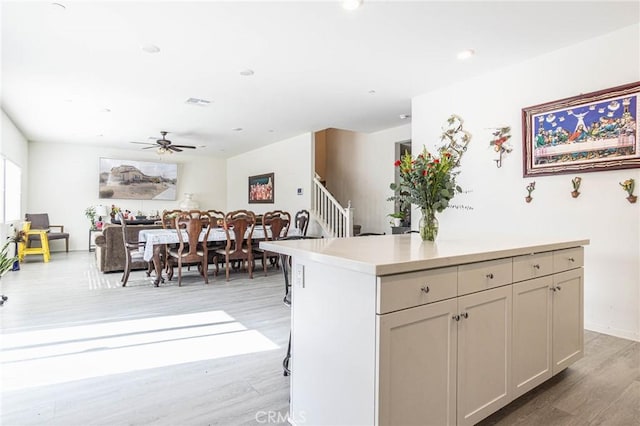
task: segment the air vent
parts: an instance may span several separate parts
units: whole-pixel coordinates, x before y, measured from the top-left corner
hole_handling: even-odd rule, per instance
[[[190,98],[185,101],[186,104],[202,106],[206,106],[211,103],[210,101],[202,99],[196,98]]]

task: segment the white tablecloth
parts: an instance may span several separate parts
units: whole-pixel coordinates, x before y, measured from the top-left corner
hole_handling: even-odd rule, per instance
[[[139,231],[138,240],[145,243],[143,257],[145,261],[150,261],[153,257],[153,246],[159,244],[175,244],[179,243],[177,232],[175,229],[147,229]],[[226,235],[223,228],[211,228],[207,241],[226,241]],[[254,229],[252,239],[264,239],[264,230],[263,226],[257,225]],[[183,240],[188,241],[186,231],[183,230]],[[199,241],[204,240],[204,230],[199,237]],[[289,235],[296,234],[295,230],[290,230]],[[233,239],[233,232],[231,236]]]

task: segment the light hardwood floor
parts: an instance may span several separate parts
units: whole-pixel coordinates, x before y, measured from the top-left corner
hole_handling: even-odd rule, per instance
[[[9,272],[0,281],[2,292],[10,298],[0,310],[2,322],[2,387],[0,424],[5,425],[232,425],[281,423],[288,409],[289,379],[282,375],[281,360],[286,350],[289,328],[289,309],[282,304],[283,282],[280,271],[271,270],[266,278],[259,271],[251,281],[243,274],[233,274],[229,284],[222,278],[212,279],[207,287],[194,273],[185,273],[182,288],[170,281],[156,289],[142,271],[133,272],[126,289],[119,285],[120,274],[102,274],[96,270],[93,252],[53,253],[51,262],[45,264],[36,257],[29,258],[19,272]],[[525,395],[483,421],[482,425],[640,425],[640,343],[589,332],[585,332],[585,358],[537,389]]]

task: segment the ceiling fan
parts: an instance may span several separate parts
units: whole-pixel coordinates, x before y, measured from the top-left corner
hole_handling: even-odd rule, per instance
[[[156,143],[138,142],[130,142],[132,143],[148,145],[151,145],[147,147],[143,147],[142,149],[146,149],[157,148],[159,154],[163,154],[164,153],[181,152],[185,149],[195,149],[195,146],[187,145],[174,145],[170,140],[166,139],[167,131],[161,131],[162,139],[157,139]]]

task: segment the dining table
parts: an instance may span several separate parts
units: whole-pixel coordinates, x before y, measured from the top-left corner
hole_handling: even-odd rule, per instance
[[[139,249],[143,251],[143,259],[148,262],[153,262],[154,267],[156,274],[154,285],[157,287],[162,279],[162,263],[160,258],[160,254],[163,247],[168,244],[178,244],[180,241],[176,229],[145,229],[139,231],[138,242],[145,242],[144,246]],[[221,242],[227,240],[226,233],[223,227],[216,227],[210,229],[207,241],[212,242]],[[265,240],[265,235],[265,227],[261,225],[255,225],[253,228],[252,241],[257,240]],[[204,241],[206,230],[203,229],[198,238],[200,242]],[[183,241],[188,241],[186,230],[181,230]],[[296,234],[297,229],[290,229],[288,235]],[[245,239],[249,236],[251,229],[250,227],[245,234]],[[234,239],[234,233],[230,232],[231,239]],[[269,232],[269,226],[267,226],[266,231]]]

